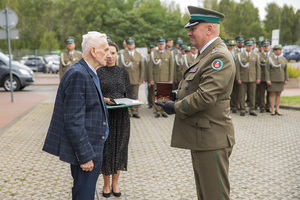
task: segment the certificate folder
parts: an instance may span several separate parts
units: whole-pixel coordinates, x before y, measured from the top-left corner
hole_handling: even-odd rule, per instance
[[[111,100],[116,103],[112,105],[106,105],[107,107],[107,109],[113,109],[129,107],[138,106],[143,105],[144,103],[137,100],[126,98],[120,98],[118,99],[111,99]]]

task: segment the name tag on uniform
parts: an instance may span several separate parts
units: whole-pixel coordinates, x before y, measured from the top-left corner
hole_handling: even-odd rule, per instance
[[[189,72],[191,73],[195,73],[197,71],[198,67],[194,67],[190,69]]]

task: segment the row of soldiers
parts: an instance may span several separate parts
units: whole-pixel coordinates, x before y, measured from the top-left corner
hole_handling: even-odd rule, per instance
[[[166,113],[158,106],[154,102],[155,96],[156,82],[169,82],[173,84],[173,89],[176,90],[180,85],[179,83],[182,78],[184,73],[192,64],[198,55],[198,50],[191,45],[184,43],[183,39],[179,38],[175,39],[176,48],[173,48],[173,40],[170,38],[159,37],[156,39],[157,43],[150,43],[148,46],[148,54],[144,56],[134,48],[136,41],[132,36],[123,41],[124,49],[120,51],[117,63],[118,66],[126,68],[130,77],[130,82],[134,93],[138,98],[139,87],[144,81],[147,82],[148,90],[148,104],[150,109],[154,106],[155,118],[162,117],[168,117]],[[270,40],[258,41],[256,42],[254,38],[246,40],[243,36],[238,36],[234,39],[222,40],[227,46],[233,57],[236,62],[236,80],[233,87],[230,104],[232,112],[235,113],[240,109],[240,115],[244,116],[246,112],[245,103],[245,99],[246,93],[249,107],[249,111],[250,115],[256,116],[255,109],[259,107],[261,113],[265,112],[271,112],[270,108],[270,104],[267,96],[267,104],[265,101],[265,95],[267,87],[264,70],[267,58],[272,54],[270,51]],[[61,57],[60,75],[68,68],[63,66],[64,64],[69,66],[80,59],[79,52],[74,50],[75,46],[73,37],[69,37],[65,39],[67,49],[71,48],[71,52],[67,53],[62,53]],[[134,107],[129,110],[132,117],[139,118],[138,112],[138,108]],[[110,40],[111,36],[107,34],[107,39]],[[74,52],[76,56],[73,56]]]

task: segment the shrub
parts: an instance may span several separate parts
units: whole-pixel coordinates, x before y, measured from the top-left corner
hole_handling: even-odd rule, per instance
[[[289,62],[287,65],[289,76],[289,78],[299,78],[300,76],[300,71],[299,67],[295,68],[294,66],[293,68]]]

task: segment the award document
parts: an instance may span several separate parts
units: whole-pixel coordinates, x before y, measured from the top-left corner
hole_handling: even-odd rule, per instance
[[[115,99],[110,98],[111,101],[115,103],[115,104],[110,105],[106,105],[107,107],[107,109],[113,109],[129,107],[138,106],[143,105],[144,103],[138,100],[131,99],[127,98],[123,98]]]

